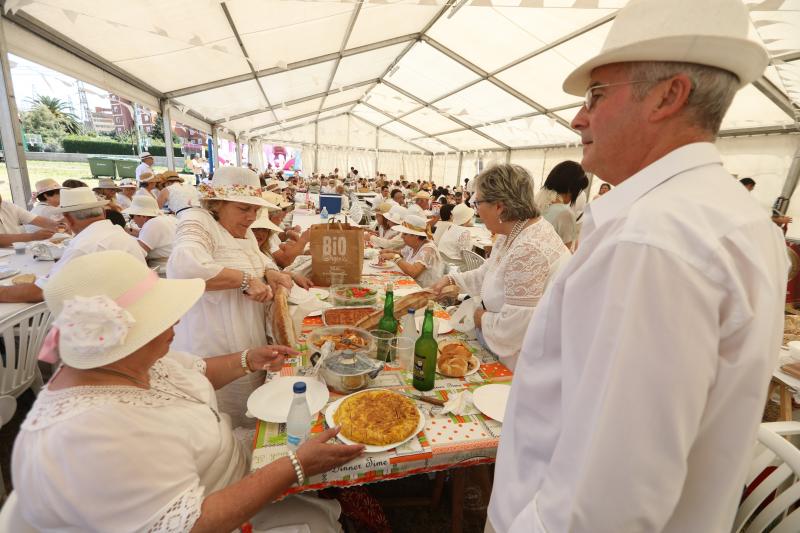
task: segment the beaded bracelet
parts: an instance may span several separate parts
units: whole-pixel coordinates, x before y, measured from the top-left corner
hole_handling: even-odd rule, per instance
[[[240,363],[245,372],[245,374],[249,374],[253,372],[252,371],[249,367],[248,361],[247,358],[249,353],[249,349],[245,349],[245,350],[241,352],[240,361]]]
[[[288,456],[293,466],[297,478],[298,486],[302,486],[305,482],[305,476],[301,465],[294,452],[290,450],[288,452]]]
[[[251,275],[247,272],[243,272],[243,278],[240,287],[241,292],[246,292],[250,287],[250,283]]]

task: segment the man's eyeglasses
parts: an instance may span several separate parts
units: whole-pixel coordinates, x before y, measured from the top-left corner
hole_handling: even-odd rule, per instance
[[[594,90],[604,88],[650,82],[653,80],[636,80],[634,81],[630,81],[614,83],[604,84],[595,85],[588,88],[585,94],[584,99],[584,106],[587,111],[591,111],[592,107],[594,106],[595,100]]]

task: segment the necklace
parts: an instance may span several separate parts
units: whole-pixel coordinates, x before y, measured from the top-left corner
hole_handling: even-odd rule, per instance
[[[205,405],[210,409],[216,418],[217,422],[221,422],[221,418],[217,410],[216,410],[210,405],[191,395],[183,393],[179,394],[168,390],[157,388],[139,379],[119,371],[107,368],[98,367],[91,370],[112,375],[116,375],[124,378],[148,390],[152,390],[158,392],[194,403]],[[164,378],[165,381],[174,387],[174,385],[168,379]]]
[[[525,227],[529,219],[523,219],[517,221],[514,225],[505,242],[504,250],[507,250],[515,239],[521,232]]]

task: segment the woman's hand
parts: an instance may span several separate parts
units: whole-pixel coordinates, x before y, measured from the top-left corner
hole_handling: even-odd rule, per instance
[[[441,296],[444,289],[450,285],[450,280],[449,276],[444,276],[441,278],[428,289],[436,296]]]
[[[301,465],[303,472],[307,478],[328,471],[333,468],[342,465],[359,456],[363,451],[365,447],[361,445],[328,444],[327,441],[335,437],[340,428],[330,428],[308,440],[297,449],[296,456]]]
[[[293,356],[300,353],[289,347],[281,345],[267,345],[251,349],[248,353],[248,359],[247,363],[251,371],[266,370],[276,372],[282,368],[285,356]]]
[[[291,291],[293,285],[291,276],[287,273],[282,272],[278,270],[266,270],[265,275],[268,283],[274,294],[279,286],[282,286]]]
[[[380,252],[379,257],[381,262],[389,260],[393,260],[395,257],[399,257],[399,254],[393,251],[384,251]]]
[[[481,308],[477,308],[474,313],[474,324],[476,328],[481,328],[481,323],[482,317],[486,311],[487,310],[485,310]]]
[[[313,283],[310,279],[303,275],[298,273],[292,273],[291,278],[294,282],[296,284],[300,287],[307,290],[315,285]]]
[[[271,288],[261,278],[251,278],[248,290],[244,292],[245,296],[250,299],[261,303],[265,303],[271,299],[273,295]]]

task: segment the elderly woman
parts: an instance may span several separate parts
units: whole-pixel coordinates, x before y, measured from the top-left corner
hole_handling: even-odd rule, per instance
[[[61,185],[53,179],[45,179],[36,181],[34,194],[37,202],[29,212],[36,216],[41,216],[50,219],[59,224],[63,221],[63,216],[59,209]],[[34,233],[41,228],[32,224],[26,224],[24,227],[28,233]]]
[[[579,163],[572,161],[563,161],[554,167],[548,175],[541,190],[536,196],[536,202],[544,218],[552,225],[567,247],[572,249],[578,238],[578,226],[576,214],[571,207],[574,206],[581,192],[588,187],[589,181],[583,169]]]
[[[150,172],[146,172],[141,175],[140,182],[140,188],[136,191],[135,195],[147,195],[157,200],[159,192],[157,185],[162,181],[161,177]]]
[[[291,279],[274,268],[269,258],[262,253],[250,227],[264,207],[276,207],[262,198],[258,177],[246,168],[222,167],[214,175],[211,186],[201,185],[202,209],[190,209],[181,214],[173,250],[167,265],[168,278],[200,278],[206,281],[206,291],[175,328],[174,348],[205,357],[219,353],[238,351],[267,342],[266,318],[266,302],[272,299],[271,285],[281,284],[291,289]],[[231,415],[236,426],[253,425],[254,420],[244,418],[246,400],[250,393],[264,382],[264,373],[256,372],[236,380],[216,392],[221,411]]]
[[[472,225],[472,221],[474,216],[474,210],[465,204],[458,204],[452,208],[451,219],[449,224],[444,227],[438,237],[438,240],[434,237],[437,246],[444,259],[449,263],[459,264],[462,260],[462,250],[472,250],[472,237],[470,231],[466,228]],[[439,227],[437,227],[437,233],[439,233]]]
[[[137,189],[136,180],[127,178],[120,181],[119,184],[121,191],[116,194],[115,198],[118,205],[124,209],[130,207],[134,195]]]
[[[280,227],[275,224],[268,215],[269,214],[262,212],[251,227],[261,252],[269,258],[272,263],[272,268],[279,269],[272,255],[270,242],[273,235],[276,235],[282,231]],[[292,281],[300,287],[307,289],[313,286],[313,282],[308,278],[298,272],[285,271],[291,276]]]
[[[550,277],[570,255],[568,250],[551,225],[541,217],[534,201],[533,180],[526,170],[516,165],[498,165],[485,170],[475,180],[475,194],[472,202],[487,229],[498,236],[489,259],[478,269],[461,273],[453,273],[440,279],[431,289],[437,294],[448,285],[457,285],[460,291],[482,300],[483,305],[475,311],[474,319],[479,341],[488,349],[497,355],[506,366],[513,369],[530,319]]]
[[[424,288],[430,287],[439,279],[443,272],[443,265],[436,247],[432,241],[427,226],[427,219],[416,215],[407,215],[402,224],[393,227],[394,230],[401,234],[405,245],[399,253],[395,251],[385,251],[380,254],[381,261],[393,261],[402,272],[415,279],[420,286]]]
[[[106,206],[106,210],[114,210],[118,212],[122,212],[122,208],[116,201],[116,194],[122,190],[120,189],[112,179],[102,178],[99,181],[97,186],[92,189],[96,195],[102,199],[108,200],[109,202]]]
[[[15,442],[11,468],[17,495],[15,514],[36,531],[231,531],[248,521],[259,531],[290,524],[307,524],[312,531],[338,531],[338,503],[294,496],[277,503],[271,503],[299,480],[352,460],[364,447],[324,443],[337,432],[331,429],[302,444],[297,450],[249,475],[249,456],[233,435],[229,418],[219,412],[213,390],[254,370],[281,368],[284,355],[297,353],[285,346],[251,345],[247,350],[201,359],[192,354],[169,351],[174,325],[205,291],[202,279],[164,280],[124,252],[107,251],[76,258],[52,278],[45,289],[45,302],[56,317],[41,356],[59,356],[63,365],[36,399]]]
[[[395,204],[382,216],[387,222],[383,223],[387,226],[384,230],[382,235],[375,235],[370,237],[371,244],[376,247],[389,250],[398,250],[405,245],[401,235],[394,227],[401,225],[408,214],[407,209]]]
[[[130,207],[124,210],[123,214],[130,216],[138,229],[128,229],[129,233],[137,238],[139,244],[145,252],[148,264],[152,267],[165,267],[168,259],[171,254],[176,235],[178,220],[173,216],[163,214],[154,199],[144,195],[139,195],[134,198]]]

